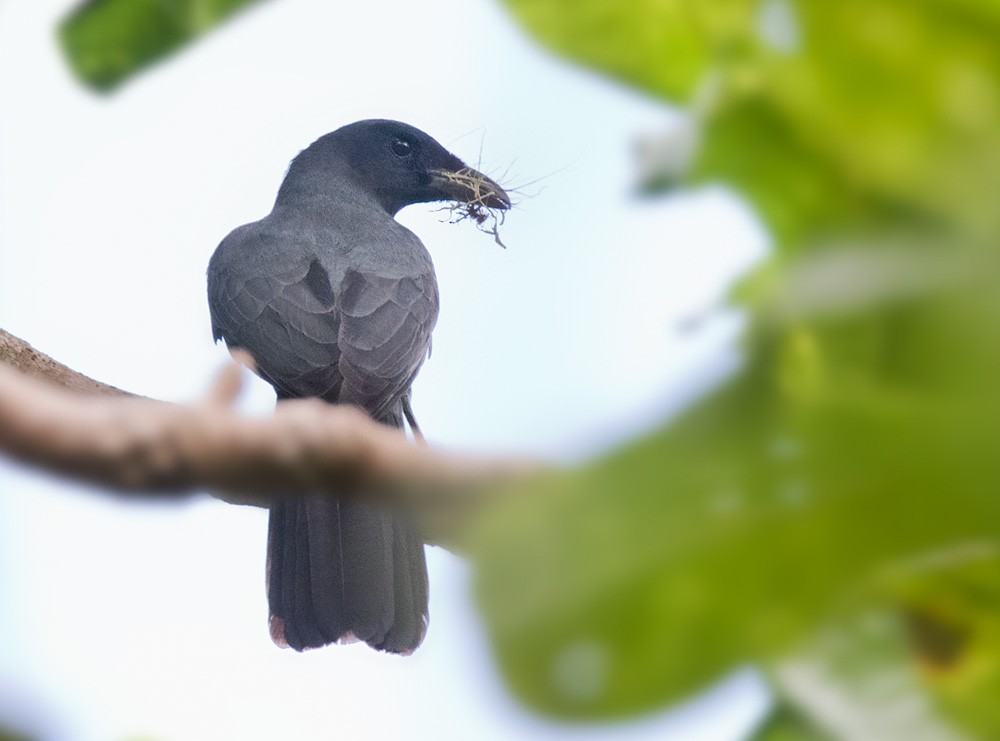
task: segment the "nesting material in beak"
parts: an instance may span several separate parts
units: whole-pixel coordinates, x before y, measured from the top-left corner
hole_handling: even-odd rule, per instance
[[[439,170],[434,173],[434,180],[440,191],[449,199],[456,202],[445,208],[452,213],[451,222],[456,223],[469,219],[474,220],[480,230],[492,235],[497,244],[506,249],[499,236],[499,227],[503,224],[504,212],[510,209],[512,205],[511,199],[502,187],[494,181],[480,172],[470,167],[464,167],[456,171]],[[489,227],[484,226],[488,219],[492,221]]]
[[[464,167],[456,171],[438,170],[433,173],[436,185],[447,198],[464,203],[493,209],[506,210],[511,207],[511,200],[507,194],[496,182],[471,167]]]

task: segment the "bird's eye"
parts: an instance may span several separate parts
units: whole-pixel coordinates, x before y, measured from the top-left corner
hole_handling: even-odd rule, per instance
[[[391,150],[395,156],[403,158],[412,155],[412,146],[408,141],[401,139],[394,139],[390,145]]]

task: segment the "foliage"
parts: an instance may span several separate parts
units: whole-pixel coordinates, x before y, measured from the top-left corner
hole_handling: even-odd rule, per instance
[[[932,218],[996,227],[989,199],[1000,165],[1000,138],[995,125],[1000,114],[1000,100],[995,83],[1000,73],[1000,47],[994,42],[1000,26],[1000,8],[994,0],[923,0],[913,3],[871,3],[858,0],[825,3],[814,0],[719,0],[707,4],[689,0],[640,0],[623,4],[602,0],[506,0],[514,14],[539,38],[564,54],[672,101],[689,100],[710,82],[715,90],[694,180],[714,179],[733,184],[755,204],[782,244],[800,248],[826,231],[842,232],[846,225],[866,226],[913,212]]]
[[[778,251],[736,294],[751,313],[746,367],[741,376],[652,437],[582,469],[541,483],[483,519],[477,550],[479,597],[503,672],[521,698],[545,712],[571,717],[613,716],[643,711],[690,692],[741,661],[761,661],[781,685],[796,659],[821,668],[865,728],[881,728],[882,739],[918,737],[902,726],[888,730],[863,712],[868,684],[855,680],[838,656],[858,654],[871,658],[869,677],[906,673],[903,697],[932,713],[946,733],[996,736],[1000,725],[993,700],[1000,677],[999,467],[994,456],[1000,437],[1000,308],[997,212],[991,202],[1000,181],[1000,7],[990,0],[925,0],[913,3],[650,0],[506,0],[526,28],[557,51],[673,101],[697,99],[701,145],[688,182],[725,181],[747,197],[774,233]],[[882,615],[895,651],[882,656],[844,625],[869,612]],[[844,650],[815,651],[833,629]],[[789,685],[787,694],[811,718],[814,709]]]
[[[60,26],[59,36],[64,52],[75,74],[86,84],[97,90],[109,92],[137,72],[162,59],[213,28],[239,10],[258,0],[89,0],[71,13]]]
[[[781,705],[773,712],[764,726],[757,735],[757,741],[830,741],[829,737],[817,729],[795,709],[787,705]]]

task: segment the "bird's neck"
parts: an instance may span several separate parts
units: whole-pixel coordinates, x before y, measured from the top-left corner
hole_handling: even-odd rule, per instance
[[[336,205],[347,205],[386,210],[389,215],[393,215],[379,199],[359,182],[358,174],[345,165],[338,166],[327,163],[321,166],[307,160],[296,159],[292,164],[279,190],[274,208],[294,208],[326,210]]]

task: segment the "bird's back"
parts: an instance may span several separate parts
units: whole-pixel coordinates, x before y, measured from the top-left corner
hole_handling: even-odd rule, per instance
[[[251,353],[259,372],[283,397],[315,397],[359,405],[377,417],[391,409],[408,389],[429,348],[438,309],[438,291],[431,258],[417,237],[389,217],[374,219],[350,205],[320,211],[277,209],[265,219],[235,229],[219,246],[209,264],[208,285],[214,337]]]

